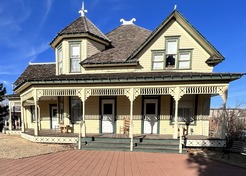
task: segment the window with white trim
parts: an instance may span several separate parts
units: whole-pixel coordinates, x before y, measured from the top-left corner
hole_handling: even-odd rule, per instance
[[[178,63],[179,61],[178,66],[178,68],[181,69],[189,69],[190,67],[191,53],[191,51],[179,51],[179,58]]]
[[[80,64],[79,64],[81,60],[80,57],[80,44],[78,43],[71,43],[70,46],[70,71],[73,72],[80,72]]]
[[[57,49],[59,50],[57,52],[58,58],[58,64],[59,74],[63,74],[63,58],[62,47],[61,47]]]
[[[176,68],[176,63],[178,48],[178,39],[176,38],[172,38],[174,39],[167,39],[166,42],[166,67],[167,69],[171,69]]]
[[[164,53],[158,52],[154,52],[152,55],[152,68],[155,69],[163,69],[164,67]]]

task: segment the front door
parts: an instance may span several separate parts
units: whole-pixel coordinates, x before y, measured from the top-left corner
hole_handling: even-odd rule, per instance
[[[144,104],[144,134],[157,134],[158,118],[157,119],[158,113],[157,114],[158,105],[158,100],[156,99],[145,99]]]
[[[58,123],[57,107],[58,106],[51,106],[51,128],[54,129],[57,127]]]
[[[114,109],[115,104],[113,99],[109,99],[107,100],[102,100],[102,133],[113,133],[114,131],[115,116]]]

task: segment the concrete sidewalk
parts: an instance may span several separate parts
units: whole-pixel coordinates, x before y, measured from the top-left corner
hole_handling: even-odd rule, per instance
[[[171,154],[155,153],[133,152],[105,151],[88,151],[71,150],[67,151],[20,159],[0,159],[0,175],[8,176],[13,176],[17,175],[24,176],[30,175],[31,176],[35,175],[42,176],[54,176],[67,175],[72,176],[81,175],[85,176],[89,175],[94,176],[98,175],[103,176],[154,176],[216,176],[220,175],[227,176],[242,176],[246,175],[246,169],[236,167],[200,157],[186,154]]]

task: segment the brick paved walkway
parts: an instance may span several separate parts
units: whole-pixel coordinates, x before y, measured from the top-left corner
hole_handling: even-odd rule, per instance
[[[47,176],[62,176],[60,175],[76,176],[80,175],[87,176],[87,175],[94,176],[100,175],[101,176],[150,176],[150,175],[157,176],[223,176],[241,176],[246,175],[246,169],[236,167],[207,159],[186,154],[171,154],[149,153],[140,152],[98,151],[87,151],[72,150],[50,154],[27,158],[12,160],[14,159],[0,159],[0,175],[8,176],[13,176],[17,175],[22,176]]]

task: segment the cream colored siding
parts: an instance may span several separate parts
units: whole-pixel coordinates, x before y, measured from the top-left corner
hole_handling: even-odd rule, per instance
[[[165,50],[165,43],[166,37],[177,37],[178,35],[179,41],[179,49],[191,49],[192,51],[191,70],[188,71],[199,72],[212,72],[212,67],[209,67],[205,62],[209,57],[208,53],[187,33],[185,29],[176,22],[172,20],[172,23],[171,23],[165,27],[165,29],[161,31],[147,47],[147,50],[144,50],[140,55],[139,61],[144,70],[141,71],[150,71],[152,70],[151,66],[152,66],[151,62],[152,52],[150,51],[161,50]],[[185,71],[183,70],[174,70],[177,71]]]
[[[99,123],[100,125],[99,116],[99,97],[90,97],[86,100],[85,105],[85,111],[86,117],[85,116],[86,127],[86,132],[89,133],[99,133]]]
[[[50,105],[56,105],[57,103],[58,102],[53,100],[53,101],[40,100],[39,102],[40,112],[41,128],[42,129],[49,129],[51,128],[50,124],[51,125],[50,119],[51,121],[50,112]]]
[[[100,124],[99,120],[86,120],[86,132],[89,133],[99,133],[99,122]]]
[[[91,40],[87,40],[87,48],[88,54],[87,52],[87,57],[89,57],[105,49],[105,46],[104,45]]]
[[[172,97],[168,95],[163,95],[165,96],[161,96],[160,113],[160,128],[159,133],[162,134],[172,134],[173,132],[173,125],[170,125],[170,111],[171,99]]]
[[[87,40],[85,39],[80,39],[76,40],[63,40],[59,46],[59,47],[62,46],[63,58],[63,74],[79,74],[77,73],[70,73],[70,43],[74,43],[72,42],[79,43],[80,45],[80,57],[81,61],[87,58]],[[56,72],[58,75],[58,64],[57,47],[56,50]],[[78,73],[82,73],[82,69],[81,67],[81,72]]]
[[[119,116],[122,116],[124,118],[125,116],[129,116],[130,112],[130,103],[129,99],[125,96],[118,96],[117,99],[117,110],[116,114]]]
[[[116,121],[117,128],[116,126],[117,133],[123,133],[119,130],[123,127],[124,118],[130,118],[130,100],[125,96],[118,96],[117,99],[117,117],[120,119]],[[142,125],[141,116],[141,106],[142,108],[141,100],[142,100],[141,96],[139,96],[134,100],[133,105],[133,114],[134,134],[141,134],[141,123]]]

